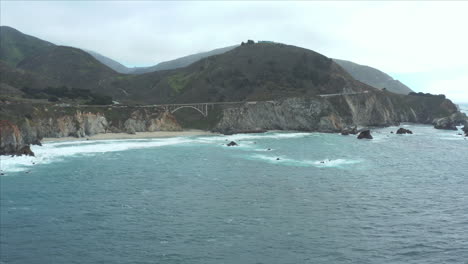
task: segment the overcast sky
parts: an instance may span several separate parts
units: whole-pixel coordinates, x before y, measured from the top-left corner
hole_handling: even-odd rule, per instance
[[[248,39],[259,40],[270,40],[312,49],[329,57],[344,59],[378,68],[418,91],[447,94],[451,99],[460,102],[468,102],[468,33],[468,2],[304,2],[246,2],[228,1],[224,2],[140,1],[106,1],[102,2],[88,1],[52,1],[48,2],[32,1],[1,1],[0,23],[54,43],[93,50],[118,61],[127,66],[145,66],[199,52],[237,44]]]

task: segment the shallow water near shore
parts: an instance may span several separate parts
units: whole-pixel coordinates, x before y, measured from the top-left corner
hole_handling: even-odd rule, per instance
[[[0,165],[4,175],[0,177],[0,262],[6,263],[465,263],[468,259],[468,141],[456,131],[436,130],[429,126],[407,124],[402,126],[412,130],[414,135],[395,135],[396,127],[373,129],[374,140],[357,140],[355,136],[318,133],[274,132],[225,136],[196,136],[150,139],[112,140],[46,143],[43,147],[32,147],[37,157],[1,158]],[[238,143],[237,147],[226,147],[232,139]]]

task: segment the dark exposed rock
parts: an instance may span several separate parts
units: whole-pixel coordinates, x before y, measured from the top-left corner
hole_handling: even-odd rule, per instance
[[[28,146],[25,146],[20,149],[17,153],[17,155],[21,156],[22,155],[31,156],[35,156],[35,155],[30,148],[29,144]]]
[[[434,128],[438,129],[453,130],[457,130],[456,126],[452,120],[451,121],[450,117],[445,117],[443,118],[437,119],[433,121]]]
[[[39,139],[34,139],[32,143],[30,144],[35,145],[42,146],[42,144]]]
[[[238,146],[238,144],[236,142],[232,141],[226,145],[229,146]]]
[[[439,129],[453,130],[457,130],[457,125],[464,125],[464,126],[468,125],[468,118],[465,114],[460,112],[457,112],[447,117],[435,119],[433,121],[434,128]]]
[[[342,131],[341,134],[343,135],[347,135],[351,134],[355,135],[359,132],[358,131],[356,126],[351,127],[347,126],[349,127],[345,127]]]
[[[465,125],[462,129],[464,132],[466,137],[467,136],[468,138],[468,125]]]
[[[370,130],[365,130],[361,132],[360,133],[357,138],[360,139],[373,139],[372,134],[371,136]]]
[[[397,134],[413,134],[411,130],[403,128],[399,128],[396,133]]]

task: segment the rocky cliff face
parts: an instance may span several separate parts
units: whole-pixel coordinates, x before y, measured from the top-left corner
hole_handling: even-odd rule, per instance
[[[420,101],[412,102],[408,96],[389,96],[384,93],[377,92],[366,94],[330,97],[296,98],[291,98],[279,101],[261,102],[246,104],[240,107],[232,107],[224,109],[222,118],[214,130],[224,133],[232,133],[238,131],[273,130],[294,130],[307,131],[338,132],[348,127],[357,126],[385,126],[396,125],[402,122],[429,123],[436,117],[445,116],[457,111],[455,106],[450,101],[443,99],[433,103]]]
[[[23,117],[15,106],[3,107],[2,119],[8,114],[8,110],[16,115],[10,119],[14,121],[1,121],[0,130],[1,139],[0,154],[22,154],[22,148],[31,144],[40,144],[40,140],[45,137],[85,137],[100,133],[128,133],[162,131],[174,131],[181,130],[181,127],[172,115],[157,107],[151,108],[127,107],[116,108],[110,107],[103,108],[83,107],[78,108],[74,107],[61,107],[41,105],[28,107],[21,105],[21,109],[27,113]]]
[[[28,145],[24,143],[24,141],[21,132],[18,127],[14,124],[8,121],[4,120],[0,120],[0,155],[17,154],[24,152]],[[27,154],[29,153],[24,153]]]
[[[451,101],[439,96],[432,96],[424,97],[399,95],[382,91],[374,91],[352,95],[342,95],[327,97],[294,97],[281,100],[271,101],[245,102],[245,104],[223,108],[219,116],[210,128],[215,131],[223,133],[250,132],[269,130],[293,130],[304,131],[337,132],[344,131],[351,127],[385,126],[396,125],[402,122],[409,122],[430,124],[436,119],[447,117],[461,119],[460,114],[455,106]],[[20,154],[27,151],[21,148],[32,144],[38,144],[43,137],[85,137],[100,133],[118,132],[131,133],[151,131],[171,131],[182,130],[181,126],[172,114],[165,112],[161,107],[133,107],[129,106],[111,107],[63,107],[47,105],[31,105],[20,104],[0,107],[0,120],[10,120],[2,122],[1,131],[1,148],[2,154]]]

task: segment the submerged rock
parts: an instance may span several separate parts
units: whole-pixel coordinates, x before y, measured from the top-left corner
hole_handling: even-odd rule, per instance
[[[397,134],[413,134],[411,130],[403,128],[399,128],[396,133]]]
[[[238,144],[236,142],[232,141],[226,145],[229,146],[238,146]]]
[[[357,138],[360,139],[373,139],[372,134],[371,136],[370,130],[365,130],[361,132],[360,133]]]

